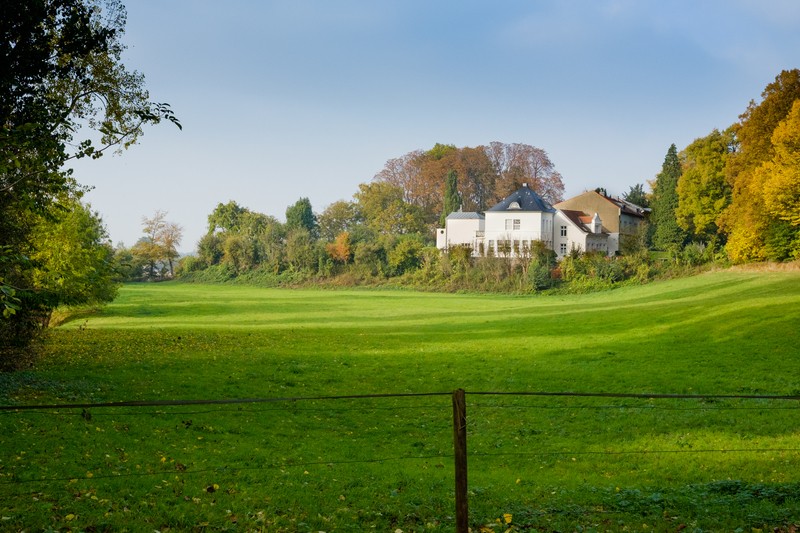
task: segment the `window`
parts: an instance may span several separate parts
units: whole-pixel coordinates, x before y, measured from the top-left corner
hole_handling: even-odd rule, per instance
[[[566,237],[567,235],[567,226],[563,225],[560,228],[560,234],[562,237]]]
[[[514,230],[520,230],[521,224],[521,219],[505,219],[505,230],[509,231]]]
[[[513,230],[520,230],[521,224],[521,220],[519,219],[513,219]]]
[[[560,246],[560,251],[561,255],[565,255],[567,252],[567,244],[565,243],[561,243]]]

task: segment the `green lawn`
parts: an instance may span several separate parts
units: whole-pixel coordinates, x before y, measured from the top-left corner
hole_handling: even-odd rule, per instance
[[[71,322],[54,331],[45,358],[32,370],[0,377],[0,403],[7,405],[196,399],[277,398],[467,391],[470,505],[472,530],[674,531],[780,529],[800,524],[800,412],[797,401],[649,399],[484,395],[477,392],[616,392],[623,393],[800,395],[800,272],[718,272],[685,279],[580,296],[511,296],[359,290],[325,291],[172,284],[129,284],[103,313]],[[0,530],[112,531],[194,530],[283,531],[453,531],[452,409],[448,395],[418,397],[320,400],[244,404],[8,411],[0,413]]]

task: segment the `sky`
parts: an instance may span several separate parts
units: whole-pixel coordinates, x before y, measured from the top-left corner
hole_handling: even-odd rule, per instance
[[[318,214],[334,201],[351,199],[361,183],[369,183],[389,159],[439,143],[474,147],[495,141],[528,144],[544,149],[564,179],[566,198],[600,186],[615,196],[656,177],[671,143],[681,150],[697,138],[732,125],[782,70],[800,68],[800,2],[794,0],[441,0],[128,0],[124,63],[130,69],[143,73],[152,101],[169,103],[184,127],[182,131],[167,122],[147,128],[140,142],[120,155],[72,163],[77,181],[93,188],[84,198],[102,217],[114,244],[133,245],[142,235],[142,218],[161,211],[184,228],[180,252],[191,253],[207,228],[207,217],[218,204],[233,200],[243,207],[284,220],[286,208],[305,196]]]

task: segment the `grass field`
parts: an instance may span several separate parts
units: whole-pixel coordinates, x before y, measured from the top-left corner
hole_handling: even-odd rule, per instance
[[[54,331],[45,357],[31,370],[0,377],[0,403],[8,405],[245,398],[317,398],[273,403],[0,411],[0,530],[129,531],[453,531],[452,389],[467,390],[470,516],[473,531],[539,530],[544,531],[789,531],[800,524],[800,411],[797,400],[729,399],[655,399],[486,395],[479,392],[551,392],[728,395],[800,395],[800,272],[726,272],[581,296],[510,296],[358,290],[285,290],[179,284],[128,285],[102,313],[72,321]],[[327,400],[319,397],[395,393],[444,393],[430,396]]]

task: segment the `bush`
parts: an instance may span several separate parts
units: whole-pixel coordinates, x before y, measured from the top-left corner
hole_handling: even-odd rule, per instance
[[[395,274],[399,275],[419,268],[422,263],[424,246],[422,242],[415,238],[408,237],[400,240],[394,248],[388,253],[387,258],[389,266],[391,267]]]

